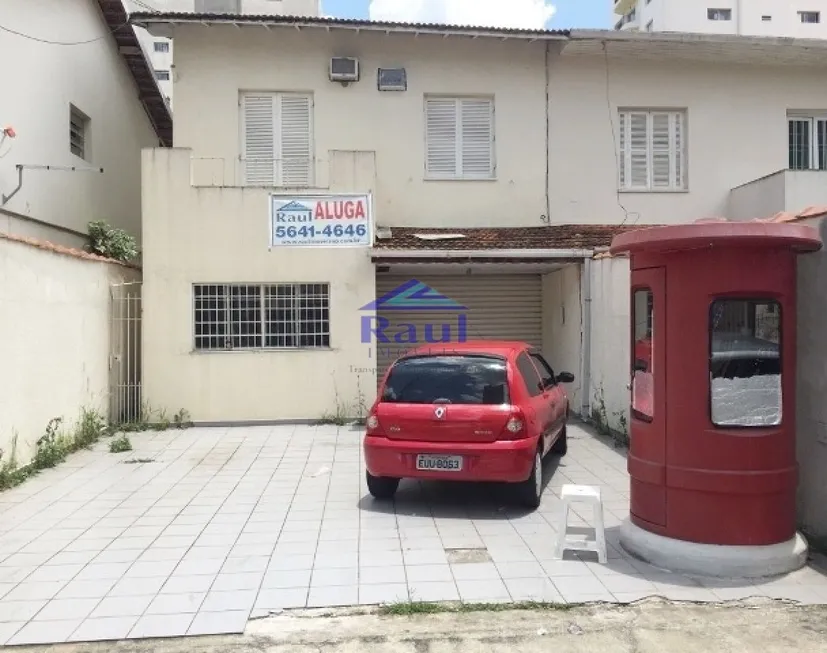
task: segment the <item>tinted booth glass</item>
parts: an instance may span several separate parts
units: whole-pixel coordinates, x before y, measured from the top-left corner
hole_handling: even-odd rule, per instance
[[[782,417],[781,360],[781,307],[777,301],[762,299],[720,299],[712,302],[710,314],[710,385],[711,417],[714,425],[736,427],[761,427],[780,425]]]
[[[632,378],[632,412],[636,418],[649,421],[653,418],[654,403],[653,358],[653,294],[648,288],[634,291],[633,300],[634,340],[633,344],[634,348]]]

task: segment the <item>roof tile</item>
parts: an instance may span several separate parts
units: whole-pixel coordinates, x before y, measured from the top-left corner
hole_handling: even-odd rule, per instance
[[[378,250],[501,250],[556,249],[591,249],[610,246],[613,236],[627,231],[644,228],[638,225],[552,225],[536,227],[477,228],[465,229],[390,227],[390,238],[377,238],[374,247]]]

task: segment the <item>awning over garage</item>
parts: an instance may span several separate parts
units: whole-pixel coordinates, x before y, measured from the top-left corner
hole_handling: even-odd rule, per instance
[[[642,227],[617,225],[548,225],[537,227],[472,228],[464,229],[397,227],[377,227],[375,240],[371,255],[374,262],[417,263],[456,261],[461,262],[505,262],[510,261],[526,263],[554,260],[558,262],[577,262],[592,254],[595,249],[608,247],[616,234]]]

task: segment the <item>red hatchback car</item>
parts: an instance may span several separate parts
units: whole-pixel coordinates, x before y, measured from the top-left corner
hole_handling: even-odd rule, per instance
[[[566,371],[556,375],[541,353],[524,342],[477,341],[438,347],[433,345],[417,349],[398,359],[388,370],[380,386],[378,397],[367,418],[364,444],[368,490],[375,498],[392,498],[401,478],[471,481],[493,481],[514,483],[521,502],[531,507],[539,506],[542,490],[542,459],[548,452],[564,456],[567,449],[566,430],[569,402],[563,383],[571,383],[575,377]]]

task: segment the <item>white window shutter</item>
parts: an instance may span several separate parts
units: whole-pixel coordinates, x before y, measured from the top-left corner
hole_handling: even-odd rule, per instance
[[[457,100],[447,99],[427,98],[425,105],[426,137],[426,175],[432,177],[443,177],[450,178],[458,176],[460,171],[458,165],[459,161],[457,125],[458,104]]]
[[[684,115],[680,112],[672,114],[673,128],[673,134],[672,138],[674,145],[673,187],[677,189],[683,189],[685,186],[685,154]]]
[[[280,99],[280,154],[279,158],[280,178],[280,186],[310,186],[313,182],[314,159],[312,149],[312,99],[309,95],[291,94],[281,94]]]
[[[244,95],[242,99],[244,148],[243,153],[245,176],[245,182],[249,185],[275,185],[275,162],[274,105],[274,95]]]
[[[493,174],[493,103],[486,99],[464,99],[460,101],[461,136],[461,176],[465,178],[490,178]]]
[[[649,117],[647,113],[634,112],[629,114],[629,182],[627,188],[649,188]]]
[[[672,166],[674,159],[674,154],[672,134],[672,116],[668,113],[651,113],[652,150],[652,171],[651,182],[653,188],[667,189],[671,187],[673,178]]]
[[[619,182],[620,188],[626,188],[629,186],[628,173],[629,164],[628,159],[629,152],[628,129],[629,115],[626,113],[621,113],[619,117],[619,134],[620,138],[619,149]]]

